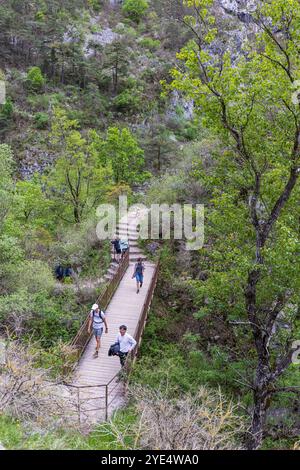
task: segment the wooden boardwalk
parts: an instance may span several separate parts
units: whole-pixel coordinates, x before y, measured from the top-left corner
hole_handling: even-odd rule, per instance
[[[108,418],[114,410],[124,405],[125,400],[124,385],[118,374],[121,370],[120,362],[118,357],[108,357],[109,348],[116,340],[120,325],[125,324],[128,328],[128,332],[134,337],[141,317],[149,290],[155,274],[155,264],[145,261],[145,269],[144,284],[138,295],[136,291],[136,283],[132,276],[134,268],[134,262],[130,264],[105,312],[108,324],[108,334],[102,334],[101,347],[98,358],[93,357],[95,349],[95,338],[91,338],[76,368],[73,384],[76,388],[73,389],[74,398],[77,403],[77,412],[79,417],[80,425],[88,425],[95,424]]]
[[[108,334],[103,333],[99,355],[97,359],[93,358],[95,347],[95,338],[91,339],[78,365],[74,382],[77,385],[96,385],[108,383],[120,370],[120,363],[118,357],[108,357],[108,350],[110,345],[114,343],[121,324],[125,324],[128,328],[128,333],[134,336],[143,308],[146,297],[155,269],[155,264],[145,261],[145,269],[144,284],[139,294],[136,294],[136,283],[132,276],[134,268],[134,262],[130,264],[117,290],[106,311],[106,316],[109,330]]]
[[[87,424],[96,423],[105,419],[117,408],[124,404],[124,385],[120,377],[121,365],[118,357],[109,357],[108,352],[110,345],[116,342],[116,338],[119,332],[119,327],[123,324],[128,327],[128,333],[135,337],[143,320],[145,313],[145,305],[149,306],[149,296],[153,295],[153,286],[157,272],[157,266],[153,263],[147,261],[145,256],[139,248],[137,243],[138,235],[130,227],[130,219],[127,223],[120,222],[118,231],[120,238],[128,238],[131,248],[129,259],[129,265],[108,306],[105,310],[108,327],[108,334],[103,333],[101,341],[101,347],[98,358],[93,357],[95,350],[95,338],[91,338],[77,365],[72,385],[74,388],[72,394],[77,396],[77,408],[80,424]],[[138,257],[142,257],[145,265],[144,282],[143,286],[137,295],[136,291],[136,280],[132,278],[135,262]]]

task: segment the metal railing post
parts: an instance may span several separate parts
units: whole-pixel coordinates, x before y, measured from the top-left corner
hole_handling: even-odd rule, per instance
[[[105,421],[108,421],[108,385],[106,385],[105,388]]]
[[[78,417],[79,429],[81,426],[81,413],[80,396],[80,390],[81,389],[77,388],[77,394],[78,410]]]

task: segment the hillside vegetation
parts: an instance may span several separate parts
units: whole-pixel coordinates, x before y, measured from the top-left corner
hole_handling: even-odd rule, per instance
[[[0,1],[0,80],[6,84],[6,101],[0,105],[0,335],[8,357],[13,347],[16,369],[4,361],[0,367],[0,440],[6,448],[131,449],[135,448],[208,449],[297,449],[300,433],[299,402],[300,380],[298,345],[300,334],[299,298],[300,286],[299,240],[300,110],[299,100],[300,66],[300,8],[298,0],[239,1],[213,0],[126,0],[122,2],[99,0],[10,0]],[[23,390],[7,399],[6,378],[20,384],[16,370],[56,382],[64,378],[69,344],[105,283],[104,277],[110,262],[110,242],[97,239],[97,206],[108,203],[117,206],[119,195],[127,195],[129,203],[160,204],[205,204],[205,240],[203,248],[192,251],[185,250],[185,240],[148,240],[141,242],[149,258],[160,259],[160,276],[139,356],[130,377],[130,399],[127,407],[117,413],[110,423],[96,427],[87,436],[57,420],[42,428],[39,414],[33,413],[30,402],[25,416],[20,412]],[[59,283],[55,270],[59,265],[74,272]],[[158,415],[169,433],[158,439]],[[182,434],[174,432],[184,422]]]

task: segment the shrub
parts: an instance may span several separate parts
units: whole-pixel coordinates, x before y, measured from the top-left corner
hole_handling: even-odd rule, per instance
[[[125,112],[128,111],[132,111],[137,110],[140,104],[140,99],[138,93],[134,90],[125,90],[115,97],[114,102],[114,106],[117,111]]]
[[[39,112],[35,114],[34,118],[34,122],[37,129],[46,129],[48,126],[49,122],[49,118],[48,114],[41,112]]]
[[[13,103],[11,99],[12,98],[7,98],[5,103],[1,106],[0,111],[0,117],[4,118],[5,119],[11,119],[11,118],[13,115],[14,108],[13,107]]]
[[[132,449],[132,443],[140,449],[175,450],[190,450],[194,449],[209,450],[241,449],[241,440],[246,429],[247,422],[239,416],[238,409],[233,403],[225,399],[220,391],[213,391],[202,387],[193,395],[182,395],[175,399],[171,399],[168,395],[168,388],[151,389],[150,387],[132,387],[128,392],[133,401],[137,418],[126,427],[126,433],[122,432],[123,426],[117,426],[112,421],[107,433],[126,449]]]
[[[18,276],[15,286],[19,285],[19,289],[26,289],[30,293],[37,294],[41,292],[50,293],[54,287],[55,283],[52,272],[48,265],[39,260],[27,260],[19,264],[19,266],[14,268],[16,273]]]
[[[35,16],[35,20],[38,22],[42,22],[45,21],[45,13],[42,11],[37,11]]]
[[[89,7],[93,10],[98,13],[100,10],[101,12],[101,2],[98,1],[100,0],[88,0],[88,2],[87,2]]]
[[[145,14],[149,7],[148,2],[145,0],[125,0],[125,1],[122,8],[124,14],[137,23],[139,23],[141,19]]]
[[[37,362],[39,358],[39,351],[34,351],[33,347],[27,347],[18,342],[8,342],[5,346],[4,362],[1,369],[0,392],[0,412],[27,423],[27,425],[32,427],[37,425],[44,428],[48,427],[53,429],[58,423],[66,422],[67,416],[71,416],[73,406],[67,394],[62,393],[62,387],[55,386],[55,382],[50,381],[49,371],[36,367]]]
[[[151,50],[149,51],[154,51],[158,49],[159,49],[161,44],[159,40],[152,39],[148,37],[141,39],[140,42],[139,42],[142,47]]]
[[[27,76],[26,82],[29,89],[38,92],[42,91],[43,88],[45,84],[45,79],[42,74],[41,70],[39,67],[35,66],[36,67],[33,67],[28,71]]]
[[[38,111],[46,111],[48,110],[50,106],[56,106],[60,104],[61,103],[65,103],[66,99],[66,97],[64,93],[60,92],[59,93],[45,94],[45,93],[40,95],[34,94],[28,96],[27,98],[27,102],[32,109]]]

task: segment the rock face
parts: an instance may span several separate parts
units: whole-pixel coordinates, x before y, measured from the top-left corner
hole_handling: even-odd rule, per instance
[[[85,57],[89,57],[93,54],[92,45],[97,45],[104,46],[110,44],[119,38],[119,36],[117,33],[113,32],[111,28],[107,27],[100,32],[92,33],[87,34],[85,38],[84,53]]]
[[[225,48],[230,50],[234,62],[242,52],[243,46],[245,42],[258,32],[258,27],[254,19],[254,13],[260,0],[216,0],[214,4],[214,10],[217,20],[217,26],[223,37],[217,41],[212,46],[212,52],[217,54]]]
[[[194,115],[194,104],[193,100],[187,100],[183,98],[177,90],[174,90],[171,95],[169,107],[166,114],[168,118],[176,118],[177,115],[176,110],[179,107],[181,107],[183,112],[183,117],[188,120],[189,120],[193,119]]]
[[[257,4],[257,0],[219,0],[220,5],[223,9],[229,13],[236,14],[236,15],[244,13],[245,14],[251,14],[251,12],[255,11]]]
[[[23,158],[20,164],[20,173],[22,177],[26,180],[31,179],[36,172],[42,174],[46,169],[48,167],[53,165],[55,159],[55,155],[47,151],[42,151],[38,148],[32,147],[25,150]]]
[[[123,2],[123,0],[109,0],[110,5],[114,6],[119,5],[121,5]]]
[[[219,0],[220,4],[226,8],[229,8],[236,11],[240,9],[245,9],[250,8],[255,9],[257,1],[255,0]]]

